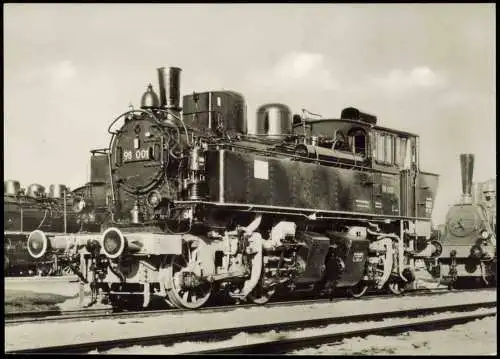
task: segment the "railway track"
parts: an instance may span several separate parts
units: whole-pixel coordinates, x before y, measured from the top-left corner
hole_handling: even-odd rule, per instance
[[[447,317],[401,318],[395,321],[367,323],[367,327],[347,330],[330,329],[315,334],[293,333],[287,337],[277,335],[264,337],[254,342],[246,340],[244,344],[222,345],[220,342],[218,347],[210,349],[206,349],[177,353],[175,354],[286,354],[293,350],[325,344],[329,344],[341,341],[348,338],[357,337],[363,337],[369,335],[394,335],[413,330],[434,330],[444,329],[459,324],[496,315],[496,308],[485,311],[474,313],[468,313],[458,312],[450,313]],[[444,311],[474,309],[464,307],[439,308]],[[408,312],[399,314],[410,316],[427,314],[422,312],[412,313]]]
[[[86,308],[87,309],[71,310],[58,310],[36,311],[15,312],[5,313],[5,324],[18,324],[32,322],[40,322],[60,320],[69,320],[73,319],[76,320],[86,318],[100,317],[113,314],[113,309],[109,308],[100,308],[96,309]]]
[[[5,313],[5,325],[11,325],[27,323],[33,323],[73,321],[91,320],[108,319],[119,319],[148,317],[165,314],[181,314],[184,312],[191,312],[191,310],[175,309],[148,310],[134,311],[123,311],[117,312],[110,308],[89,308],[83,309],[62,311],[54,310]],[[199,312],[224,312],[242,308],[248,308],[260,306],[265,307],[290,306],[305,304],[314,304],[330,302],[330,299],[321,298],[323,299],[306,299],[283,301],[270,302],[264,305],[248,304],[213,306],[198,309]],[[446,289],[427,289],[408,292],[403,294],[405,296],[425,296],[451,293]],[[371,300],[375,298],[386,298],[397,297],[392,294],[387,294],[373,293],[360,298],[362,300]],[[332,302],[336,302],[346,300],[346,298],[339,297],[333,299]],[[475,289],[473,290],[463,290],[468,292],[481,290],[485,289]]]
[[[220,325],[217,329],[183,331],[161,335],[132,337],[53,346],[47,346],[39,348],[8,351],[6,353],[18,354],[39,353],[76,353],[103,352],[115,348],[125,348],[137,345],[144,346],[163,345],[163,353],[178,354],[229,353],[283,353],[288,351],[292,348],[314,345],[340,340],[348,337],[372,334],[404,332],[411,328],[427,328],[431,325],[433,330],[439,327],[451,325],[496,315],[496,300],[492,300],[465,304],[445,305],[434,305],[423,308],[401,309],[391,311],[377,310],[369,313],[333,315],[320,318],[301,320],[288,320],[277,322],[247,325],[235,324],[228,326]],[[179,350],[175,345],[180,343],[193,341],[210,343],[194,343]],[[231,344],[231,338],[244,332],[244,339]],[[311,335],[304,329],[311,329],[319,331]],[[356,323],[363,323],[350,329],[346,328]],[[421,318],[417,316],[432,316]]]
[[[41,282],[78,282],[78,277],[74,275],[50,276],[40,276],[35,275],[31,276],[5,276],[4,280],[6,284],[17,283],[26,283],[33,282],[37,284]]]

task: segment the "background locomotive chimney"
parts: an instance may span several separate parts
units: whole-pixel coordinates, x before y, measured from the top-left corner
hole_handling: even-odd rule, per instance
[[[157,69],[158,73],[160,96],[160,106],[174,111],[180,111],[180,74],[182,70],[181,68],[173,67],[162,67]]]
[[[463,203],[472,203],[472,181],[473,177],[474,155],[472,154],[460,154],[461,173],[462,181],[462,195],[463,195],[462,199]]]

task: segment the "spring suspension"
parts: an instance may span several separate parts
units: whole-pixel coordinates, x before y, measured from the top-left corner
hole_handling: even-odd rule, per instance
[[[191,200],[198,200],[203,198],[202,190],[201,186],[204,180],[203,175],[205,168],[205,160],[203,154],[203,150],[201,146],[196,146],[192,148],[190,156],[190,164],[189,168],[191,173],[190,176],[191,177],[190,184],[190,196],[189,196]]]
[[[196,180],[197,181],[193,182],[191,186],[190,197],[191,200],[197,200],[202,198],[201,195],[201,183]]]

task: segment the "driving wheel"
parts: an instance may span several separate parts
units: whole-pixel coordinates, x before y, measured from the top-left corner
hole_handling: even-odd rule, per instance
[[[363,281],[361,281],[354,286],[348,289],[348,291],[349,295],[355,298],[359,298],[363,296],[366,292],[368,288],[368,284],[367,284]]]
[[[192,248],[192,242],[184,242],[183,245],[182,255],[172,256],[168,265],[166,275],[166,279],[170,284],[170,289],[166,292],[171,303],[179,308],[183,308],[196,309],[202,307],[210,298],[212,291],[212,287],[211,283],[205,282],[189,285],[181,284],[184,280],[182,276],[186,274],[191,274],[190,268],[194,268],[197,258],[197,252],[204,243],[198,241],[196,248]]]

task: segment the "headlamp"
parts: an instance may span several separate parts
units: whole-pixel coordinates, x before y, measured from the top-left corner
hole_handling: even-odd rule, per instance
[[[159,192],[155,191],[152,191],[147,197],[147,202],[150,207],[155,208],[160,204],[162,198]]]

